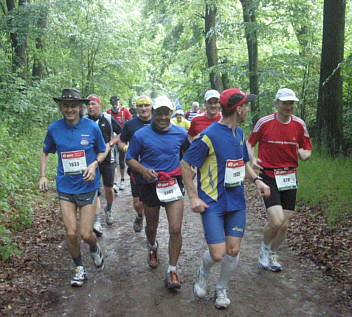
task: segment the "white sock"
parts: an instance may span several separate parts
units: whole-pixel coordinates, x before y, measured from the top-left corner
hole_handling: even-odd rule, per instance
[[[226,254],[221,263],[221,270],[219,280],[217,284],[216,288],[227,288],[228,281],[229,281],[238,264],[239,258],[239,254],[235,257],[230,256]]]
[[[99,223],[100,223],[100,216],[101,215],[97,214],[96,213],[94,222]]]
[[[269,250],[270,248],[270,244],[268,245],[265,244],[263,240],[262,243],[262,248],[265,249]]]
[[[209,250],[206,250],[203,255],[202,259],[201,268],[204,272],[204,273],[209,274],[211,268],[216,262],[211,258]]]
[[[168,269],[168,273],[171,271],[176,271],[176,266],[173,266],[169,265]]]
[[[152,245],[148,242],[148,247],[151,249],[156,250],[158,246],[156,242],[154,243],[156,244]]]

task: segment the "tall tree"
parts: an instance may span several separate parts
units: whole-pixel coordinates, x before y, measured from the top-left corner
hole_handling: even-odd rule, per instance
[[[248,53],[249,71],[250,93],[257,95],[259,94],[258,77],[258,44],[257,40],[256,19],[256,12],[255,10],[257,5],[256,1],[248,0],[240,0],[243,10],[243,17],[245,25],[245,33],[247,45]],[[252,124],[254,126],[258,119],[258,100],[251,102]]]
[[[205,32],[206,54],[208,62],[208,67],[211,69],[210,74],[210,78],[211,88],[218,90],[220,93],[223,89],[222,79],[220,77],[217,73],[218,57],[218,52],[216,42],[216,30],[215,32],[216,21],[217,7],[215,3],[209,3],[206,0],[205,13]]]
[[[324,0],[324,7],[323,32],[319,90],[317,116],[316,120],[317,128],[317,140],[318,144],[326,147],[331,155],[334,156],[341,152],[343,147],[342,102],[343,90],[340,64],[343,60],[344,56],[344,42],[345,16],[346,0]]]

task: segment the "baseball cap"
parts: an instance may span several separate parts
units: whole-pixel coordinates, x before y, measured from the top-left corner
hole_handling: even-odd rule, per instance
[[[183,116],[184,115],[184,111],[181,109],[177,109],[179,110],[176,110],[175,114],[178,115],[182,115]]]
[[[229,88],[231,89],[224,90],[221,95],[220,99],[220,103],[225,110],[230,111],[243,104],[246,102],[250,102],[255,100],[256,99],[256,95],[252,94],[246,94],[239,89],[235,88]]]
[[[154,110],[159,108],[162,107],[166,107],[173,111],[174,107],[170,99],[166,96],[161,96],[156,98],[155,98],[153,102],[152,107]]]
[[[296,96],[294,91],[290,89],[287,88],[283,88],[278,90],[276,95],[275,100],[286,101],[299,101],[299,100]]]
[[[216,98],[219,99],[220,97],[220,95],[218,91],[216,90],[208,90],[205,94],[205,101],[207,101],[212,98]]]

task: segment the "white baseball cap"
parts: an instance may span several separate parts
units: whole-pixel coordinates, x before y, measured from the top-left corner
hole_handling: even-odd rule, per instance
[[[207,101],[212,98],[215,98],[220,99],[220,93],[216,90],[208,90],[205,94],[205,101]]]
[[[294,91],[290,89],[286,88],[281,88],[283,89],[279,89],[276,95],[275,100],[286,101],[299,101],[299,100],[296,96]]]
[[[174,107],[170,99],[166,96],[161,96],[156,98],[155,98],[153,102],[152,107],[154,110],[159,108],[162,107],[166,107],[173,111]]]

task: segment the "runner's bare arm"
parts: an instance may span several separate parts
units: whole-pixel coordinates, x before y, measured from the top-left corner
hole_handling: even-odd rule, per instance
[[[312,150],[305,150],[302,148],[298,148],[298,144],[297,147],[297,154],[299,158],[301,161],[305,161],[309,159],[310,159],[312,152]]]
[[[88,182],[90,182],[94,180],[95,176],[95,171],[99,164],[100,163],[106,158],[108,151],[108,147],[109,149],[108,145],[105,152],[98,153],[97,158],[96,160],[89,165],[83,174],[83,181]]]
[[[255,157],[254,151],[254,147],[247,141],[246,143],[249,156],[252,163],[253,168],[259,169],[263,169],[262,165],[260,164],[262,163],[260,159]]]
[[[111,139],[109,144],[110,146],[110,143],[113,145],[119,144],[120,140],[120,134],[118,134],[118,135]],[[111,150],[111,147],[110,148]]]
[[[141,165],[138,161],[134,159],[129,159],[131,160],[126,160],[127,165],[134,171],[140,174],[145,180],[149,182],[153,182],[157,180],[158,176],[156,172],[154,170],[145,168],[145,167]]]
[[[202,200],[198,197],[198,194],[195,186],[193,182],[193,175],[192,166],[183,160],[181,162],[181,167],[183,180],[190,200],[192,211],[196,212],[197,213],[201,213],[205,211],[205,209],[209,208],[209,206]]]
[[[48,153],[43,152],[43,150],[42,149],[40,156],[40,178],[38,184],[39,189],[42,191],[48,190],[48,181],[46,177],[46,172],[48,164]]]
[[[246,172],[246,176],[247,176],[254,181],[255,185],[256,185],[257,191],[258,196],[268,198],[270,195],[270,187],[265,184],[261,179],[259,179],[257,175],[253,169],[250,165],[248,161],[246,164],[245,162]]]

